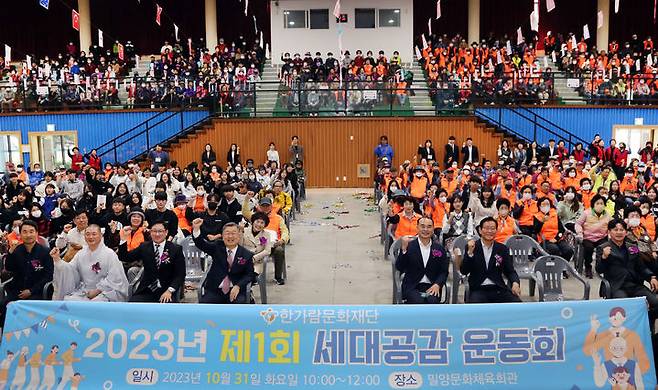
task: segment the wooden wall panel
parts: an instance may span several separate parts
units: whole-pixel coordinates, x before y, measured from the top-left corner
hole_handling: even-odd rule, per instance
[[[371,187],[371,179],[357,179],[357,164],[371,164],[371,173],[374,172],[374,149],[381,135],[387,135],[395,153],[394,164],[398,165],[406,159],[412,160],[419,145],[427,139],[432,140],[441,162],[443,157],[443,146],[450,135],[455,135],[459,147],[470,135],[484,156],[493,157],[502,137],[488,130],[471,117],[452,118],[397,118],[283,119],[215,120],[212,126],[171,146],[171,158],[184,165],[199,160],[205,144],[209,142],[217,153],[220,165],[225,166],[226,153],[231,143],[236,142],[240,147],[243,164],[247,158],[253,158],[257,164],[265,163],[267,146],[271,142],[275,143],[283,163],[287,158],[287,151],[292,135],[298,135],[305,150],[305,164],[309,187]]]

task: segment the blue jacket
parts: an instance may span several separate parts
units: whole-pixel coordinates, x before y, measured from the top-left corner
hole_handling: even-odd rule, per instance
[[[28,170],[29,178],[29,183],[31,187],[34,187],[41,183],[44,179],[44,172],[42,171],[35,172]]]
[[[380,144],[375,148],[374,152],[377,158],[380,159],[383,157],[387,157],[389,162],[389,163],[393,161],[394,152],[392,147],[390,144],[384,145]]]

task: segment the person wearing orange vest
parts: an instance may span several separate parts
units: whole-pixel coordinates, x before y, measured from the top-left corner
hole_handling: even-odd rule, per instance
[[[422,166],[417,166],[414,170],[413,175],[410,179],[409,190],[410,196],[418,202],[422,202],[425,197],[426,192],[429,186],[429,180],[425,171]]]
[[[589,209],[591,206],[591,199],[595,194],[592,190],[592,184],[590,178],[583,178],[580,182],[580,195],[583,205],[584,209]]]
[[[396,225],[394,233],[395,240],[405,236],[413,236],[417,235],[417,222],[421,217],[421,215],[415,212],[416,203],[414,199],[410,197],[405,197],[403,204],[403,211],[394,215],[390,209],[389,214],[388,223],[392,225]]]
[[[532,187],[528,186],[524,186],[521,190],[521,199],[518,200],[513,210],[513,216],[518,222],[519,228],[523,234],[530,236],[534,236],[534,217],[538,212],[536,201],[532,199],[533,194]]]
[[[655,216],[651,212],[651,202],[647,199],[643,199],[640,205],[641,219],[641,224],[646,230],[648,234],[652,241],[656,241],[656,220]]]
[[[556,210],[553,205],[552,201],[548,197],[543,197],[538,199],[537,203],[539,211],[534,217],[534,229],[538,242],[543,244],[549,254],[559,256],[568,261],[572,258],[574,251],[563,237],[565,230],[564,226],[560,221]]]
[[[432,219],[434,223],[435,234],[439,237],[442,227],[445,214],[449,212],[450,206],[447,200],[447,193],[445,189],[439,189],[436,193],[431,193],[429,199],[424,205],[424,214]]]
[[[638,194],[638,180],[635,176],[634,169],[630,167],[626,169],[624,177],[620,181],[619,186],[619,190],[621,194],[628,198],[636,198]]]
[[[445,189],[450,197],[456,192],[456,191],[460,182],[456,179],[454,179],[454,170],[451,168],[445,171],[445,177],[441,181],[441,188]]]
[[[510,208],[511,202],[505,198],[501,198],[496,201],[496,205],[498,214],[496,218],[498,223],[498,229],[495,237],[495,241],[504,244],[508,238],[515,234],[520,233],[520,231],[515,220],[510,214]]]
[[[192,227],[189,221],[186,216],[187,205],[188,201],[184,194],[178,194],[175,198],[175,208],[173,209],[174,213],[178,219],[178,227],[181,231],[184,236],[188,236],[192,231]]]

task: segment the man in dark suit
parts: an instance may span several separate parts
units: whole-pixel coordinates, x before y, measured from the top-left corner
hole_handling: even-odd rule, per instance
[[[43,289],[46,284],[53,280],[54,265],[48,249],[38,244],[38,228],[35,222],[29,220],[23,222],[20,228],[20,233],[22,244],[16,244],[11,248],[5,263],[5,269],[2,280],[13,278],[5,287],[7,298],[3,304],[1,313],[3,322],[6,306],[9,302],[19,300],[42,300],[48,298],[43,296]]]
[[[492,217],[486,217],[479,224],[481,240],[470,240],[467,244],[466,253],[461,261],[461,254],[456,254],[460,265],[460,272],[469,277],[470,295],[468,303],[486,303],[521,302],[520,295],[520,280],[514,268],[512,259],[506,246],[495,241],[498,225],[496,220]],[[503,279],[503,274],[512,284],[511,289],[507,287]]]
[[[645,297],[649,305],[649,318],[652,329],[656,318],[658,318],[658,298],[656,294],[658,290],[658,279],[640,258],[640,251],[636,244],[625,241],[627,233],[627,225],[622,219],[614,219],[608,223],[609,240],[595,249],[596,272],[603,274],[605,279],[609,281],[613,299],[614,298]],[[650,288],[645,287],[645,283],[649,284]]]
[[[444,149],[444,165],[446,169],[452,167],[452,162],[459,162],[459,150],[455,143],[455,136],[450,136],[448,140],[448,144],[445,145]]]
[[[402,284],[402,298],[409,304],[435,304],[440,303],[442,290],[448,277],[449,262],[446,256],[445,249],[439,244],[432,241],[434,227],[432,219],[427,217],[422,217],[417,221],[418,231],[418,240],[410,237],[402,237],[400,252],[395,265],[398,270],[405,275]]]
[[[473,145],[472,138],[468,137],[465,143],[462,147],[461,152],[463,156],[462,161],[464,165],[468,163],[474,163],[479,162],[479,152],[477,146]]]
[[[186,272],[184,255],[180,246],[166,240],[168,231],[164,222],[158,221],[151,226],[150,233],[152,241],[147,241],[131,251],[127,250],[127,239],[131,233],[131,226],[124,227],[120,232],[121,239],[118,254],[120,261],[128,263],[141,262],[144,268],[144,272],[138,288],[130,299],[131,302],[148,302],[161,303],[178,302],[178,297],[184,285]]]
[[[253,253],[238,245],[240,238],[239,226],[232,222],[225,224],[222,231],[222,241],[210,243],[201,236],[201,228],[204,219],[198,218],[193,221],[193,237],[196,247],[213,257],[213,261],[205,280],[205,292],[198,303],[217,303],[221,304],[232,303],[248,303],[248,285],[253,279],[254,270],[253,259]]]

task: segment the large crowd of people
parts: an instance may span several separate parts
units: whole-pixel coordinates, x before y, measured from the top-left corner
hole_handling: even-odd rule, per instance
[[[252,298],[248,286],[256,284],[264,262],[270,258],[274,265],[274,282],[285,285],[285,248],[290,238],[288,224],[294,208],[305,195],[304,149],[295,135],[285,154],[280,155],[272,142],[259,158],[246,158],[234,143],[225,154],[217,152],[208,143],[195,162],[180,167],[159,145],[148,153],[149,166],[143,167],[136,163],[118,164],[103,163],[94,150],[84,155],[76,147],[69,153],[71,164],[54,172],[43,172],[38,162],[28,168],[10,163],[6,165],[0,205],[0,252],[4,259],[1,277],[7,299],[2,303],[25,299],[161,302],[178,302],[184,297],[187,264],[180,245],[195,246],[213,259],[207,274],[202,303],[248,303]],[[133,292],[130,287],[131,280],[141,280]],[[51,280],[54,284],[54,292],[47,289]],[[241,260],[231,266],[234,258]]]
[[[598,48],[582,38],[579,41],[573,33],[565,34],[548,34],[544,39],[547,55],[552,57],[560,69],[566,72],[567,76],[579,80],[579,85],[575,88],[590,104],[653,104],[658,96],[656,85],[656,74],[658,70],[658,59],[651,36],[647,36],[644,40],[639,39],[637,34],[633,34],[630,39],[622,44],[615,40],[611,41],[607,48]]]
[[[458,35],[451,39],[445,34],[441,36],[433,35],[419,44],[421,48],[418,60],[424,71],[430,87],[430,95],[435,105],[440,109],[463,107],[473,103],[486,104],[508,104],[514,102],[529,104],[545,104],[555,99],[554,82],[551,68],[537,60],[536,46],[532,43],[522,43],[517,45],[505,37],[498,39],[486,39],[479,43],[473,42],[470,46],[464,38]]]

